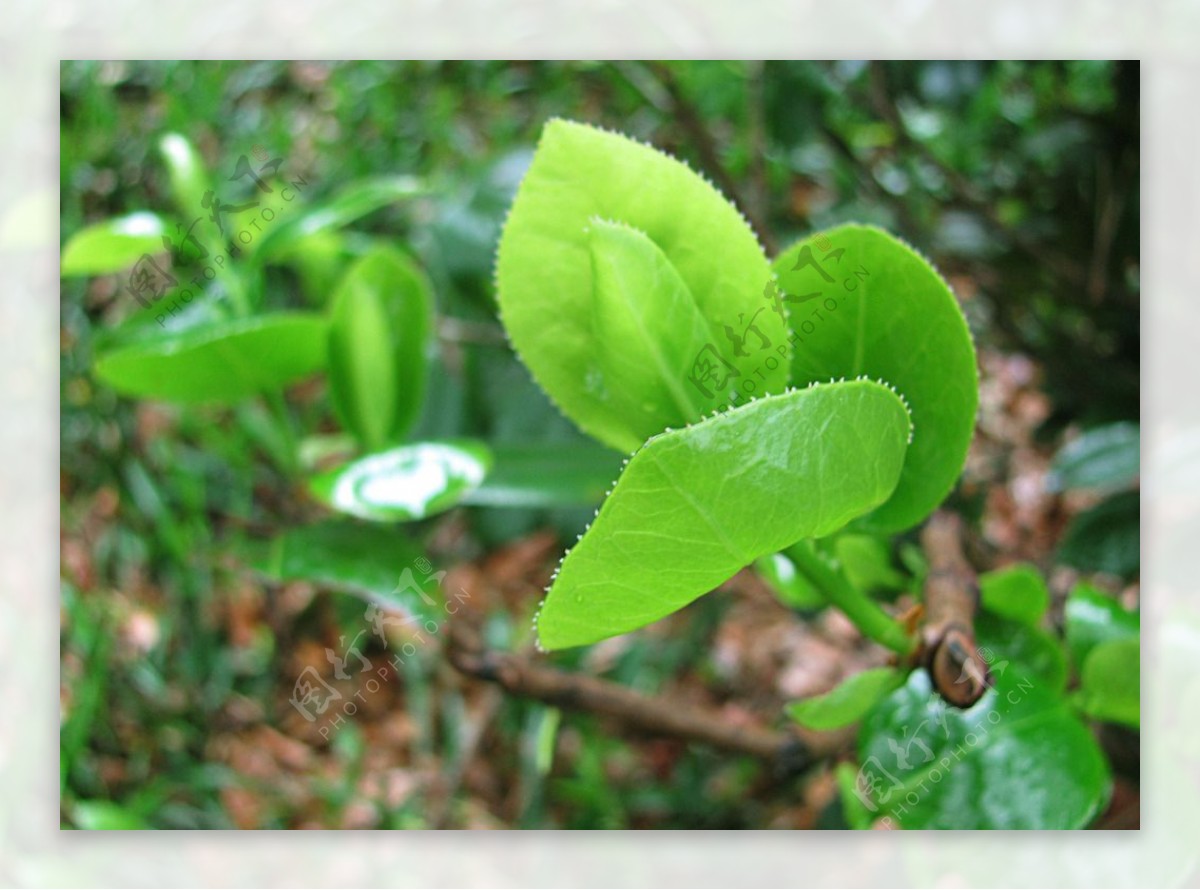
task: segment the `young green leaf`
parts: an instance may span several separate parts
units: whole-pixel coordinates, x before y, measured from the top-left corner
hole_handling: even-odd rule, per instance
[[[492,459],[489,451],[482,443],[469,441],[415,443],[372,454],[315,477],[310,481],[310,489],[317,498],[339,512],[378,522],[417,521],[450,508],[480,484],[490,469]]]
[[[1050,592],[1040,572],[1031,565],[1017,565],[982,574],[979,579],[982,606],[995,614],[1033,626],[1038,624],[1049,606]]]
[[[597,218],[631,226],[662,253],[652,259],[642,245],[626,244],[608,251],[640,254],[641,270],[624,283],[636,290],[625,297],[644,303],[635,312],[657,332],[667,327],[664,317],[687,311],[686,290],[714,337],[691,355],[679,385],[694,389],[709,410],[725,405],[735,386],[746,396],[781,391],[786,386],[789,349],[782,319],[767,309],[761,294],[772,273],[756,237],[734,207],[707,182],[678,161],[623,136],[557,119],[546,125],[534,159],[518,191],[500,241],[497,260],[497,284],[501,314],[515,348],[546,392],[580,428],[607,444],[629,453],[666,427],[696,419],[674,401],[669,412],[657,401],[630,417],[628,400],[645,392],[663,392],[662,368],[648,361],[631,393],[624,391],[634,366],[614,380],[611,355],[629,343],[598,343],[595,307],[598,287],[592,238]],[[693,346],[698,328],[690,321],[670,339],[687,338]],[[660,270],[659,280],[645,280],[647,270]]]
[[[803,538],[825,536],[878,505],[891,494],[902,466],[910,427],[907,413],[900,399],[886,387],[866,380],[816,386],[762,399],[687,428],[654,437],[633,456],[590,529],[565,559],[540,611],[537,630],[542,647],[552,649],[582,645],[644,626],[685,606],[761,556],[775,552]]]
[[[62,248],[61,273],[65,277],[109,274],[132,266],[144,255],[163,252],[163,238],[167,233],[167,225],[160,216],[143,211],[88,226],[73,235]]]
[[[836,729],[859,721],[879,702],[904,682],[904,674],[895,668],[881,667],[866,670],[850,677],[826,694],[791,703],[787,708],[789,716],[801,725],[816,730]]]
[[[97,377],[121,393],[129,396],[183,402],[232,402],[261,392],[276,391],[325,367],[328,324],[322,316],[303,313],[278,313],[251,318],[218,322],[190,328],[180,333],[139,340],[101,355],[94,366]]]
[[[779,280],[779,305],[787,308],[794,336],[792,385],[834,378],[864,375],[889,382],[908,400],[914,423],[914,438],[895,494],[862,523],[873,531],[896,532],[920,523],[946,496],[961,473],[974,426],[978,395],[975,355],[970,334],[953,294],[935,270],[908,246],[879,229],[849,224],[808,238],[785,250],[773,264]]]
[[[429,281],[406,257],[389,247],[377,247],[349,268],[332,301],[329,349],[329,378],[333,405],[344,426],[356,436],[368,451],[378,450],[400,439],[413,425],[423,401],[427,372],[427,358],[433,311]]]
[[[588,239],[592,265],[593,303],[593,330],[597,364],[609,390],[613,407],[637,429],[657,429],[663,417],[681,425],[697,420],[714,407],[698,388],[689,384],[687,377],[694,356],[714,337],[689,290],[664,253],[643,233],[626,225],[597,219],[590,223]]]

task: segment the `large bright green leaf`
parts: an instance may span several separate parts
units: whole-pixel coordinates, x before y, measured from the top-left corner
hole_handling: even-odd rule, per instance
[[[791,703],[787,708],[789,716],[799,724],[815,730],[827,730],[849,725],[861,719],[880,701],[904,682],[904,674],[894,668],[883,667],[865,670],[848,678],[828,693],[808,699]]]
[[[164,249],[163,238],[167,233],[167,225],[161,217],[150,212],[142,211],[87,226],[71,237],[63,247],[61,258],[61,275],[66,276],[92,276],[116,272],[134,265],[142,256],[161,253]]]
[[[513,344],[541,386],[584,431],[627,453],[667,426],[683,426],[701,415],[676,402],[664,408],[659,397],[673,386],[665,379],[686,358],[680,386],[693,389],[707,410],[725,406],[734,390],[747,396],[783,391],[789,353],[783,321],[761,299],[772,273],[759,243],[736,209],[707,182],[678,161],[623,136],[556,119],[546,125],[534,159],[518,191],[500,241],[496,270],[500,310]],[[667,343],[597,342],[612,335],[612,327],[597,329],[598,289],[609,309],[622,299],[629,314],[616,329],[625,330],[635,316],[657,336],[679,320]],[[596,219],[625,224],[641,235],[595,243]],[[689,310],[697,307],[712,336],[689,356],[679,355],[683,342],[695,347],[701,332]],[[613,368],[613,355],[629,348],[644,365]],[[653,394],[631,414],[629,398]],[[652,359],[663,350],[674,350],[665,365]],[[629,391],[630,374],[640,380]]]
[[[997,615],[985,609],[976,618],[976,635],[981,656],[986,659],[994,673],[1001,673],[1010,665],[1014,665],[1022,675],[1032,678],[1043,689],[1060,694],[1066,687],[1068,675],[1067,661],[1063,648],[1058,640],[1039,628]]]
[[[855,791],[875,817],[906,829],[1074,829],[1084,827],[1100,812],[1108,797],[1111,781],[1104,756],[1088,728],[1074,716],[1062,698],[1014,665],[994,675],[995,687],[969,709],[961,710],[947,705],[932,690],[927,672],[914,671],[907,683],[868,715],[859,732],[860,768]]]
[[[909,435],[909,417],[900,399],[886,387],[866,380],[816,386],[766,398],[684,429],[657,435],[633,456],[587,534],[565,558],[538,616],[538,636],[547,650],[582,645],[641,627],[677,610],[718,585],[747,564],[805,538],[827,535],[884,501],[895,487]]]
[[[1054,458],[1046,484],[1051,491],[1086,488],[1105,489],[1116,489],[1130,484],[1137,479],[1140,468],[1140,427],[1133,423],[1116,423],[1091,430],[1063,447]]]
[[[396,529],[344,520],[336,520],[287,531],[265,544],[257,544],[249,549],[249,562],[259,572],[278,581],[306,580],[405,611],[421,618],[436,617],[443,594],[437,582],[428,577],[431,573],[429,564],[416,544]],[[405,576],[418,586],[397,583]]]
[[[773,264],[779,280],[779,305],[787,309],[793,334],[793,386],[836,377],[854,378],[860,375],[889,382],[907,399],[913,418],[914,436],[898,486],[891,498],[863,522],[874,531],[892,532],[911,527],[927,516],[952,489],[962,469],[975,422],[978,394],[974,347],[964,318],[950,289],[928,262],[899,240],[872,226],[847,225],[807,238],[784,251]]]
[[[337,511],[373,521],[388,522],[418,520],[453,507],[482,482],[491,465],[491,454],[482,443],[467,441],[416,443],[369,455],[313,478],[310,487],[315,496]]]
[[[300,313],[277,313],[250,318],[217,322],[190,328],[180,333],[140,340],[99,356],[94,371],[101,380],[127,396],[184,402],[220,401],[229,403],[260,392],[276,391],[325,367],[328,322],[320,315]]]
[[[378,247],[353,265],[345,275],[332,302],[329,349],[329,381],[334,406],[344,426],[358,438],[367,450],[376,451],[398,440],[412,427],[423,401],[427,372],[427,355],[433,315],[431,288],[426,278],[406,257],[391,248]]]

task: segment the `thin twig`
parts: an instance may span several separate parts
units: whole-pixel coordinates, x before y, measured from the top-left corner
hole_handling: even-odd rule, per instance
[[[938,510],[922,530],[921,541],[930,564],[930,571],[925,584],[925,612],[918,658],[929,670],[935,687],[946,702],[965,708],[978,701],[986,690],[989,679],[986,664],[979,654],[974,633],[974,615],[978,604],[979,594],[975,573],[963,555],[961,543],[964,524],[956,514]]]
[[[779,732],[765,727],[734,725],[718,712],[659,697],[645,696],[618,684],[592,677],[563,672],[515,654],[486,649],[472,621],[455,618],[448,639],[448,655],[452,664],[465,675],[495,683],[512,695],[534,699],[560,708],[591,713],[618,721],[626,728],[657,736],[675,737],[727,751],[763,758],[782,774],[800,772],[843,751],[852,736],[844,732],[816,733],[797,728]]]

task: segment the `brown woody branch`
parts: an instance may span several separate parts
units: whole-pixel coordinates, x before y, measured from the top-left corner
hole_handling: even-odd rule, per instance
[[[930,564],[930,571],[925,584],[925,612],[917,658],[930,672],[935,687],[946,701],[959,707],[967,707],[979,700],[985,691],[989,679],[985,662],[979,654],[974,633],[974,616],[979,602],[979,590],[975,573],[963,554],[962,547],[963,522],[956,514],[940,511],[930,518],[922,532],[922,544]]]
[[[451,664],[465,675],[497,684],[511,695],[537,700],[563,709],[581,711],[612,719],[628,729],[656,736],[673,737],[735,753],[750,755],[767,760],[779,773],[788,774],[804,771],[819,761],[833,757],[844,749],[853,736],[847,732],[813,733],[798,727],[783,732],[760,726],[732,724],[719,712],[659,697],[645,696],[618,684],[588,676],[560,671],[518,654],[486,649],[472,620],[467,615],[452,622],[446,651]]]

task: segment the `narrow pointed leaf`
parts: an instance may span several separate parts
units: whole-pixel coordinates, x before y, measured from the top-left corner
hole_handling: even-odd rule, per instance
[[[894,488],[903,460],[909,429],[908,415],[898,397],[885,387],[865,380],[809,388],[763,399],[684,429],[655,436],[633,456],[589,531],[563,561],[556,580],[540,610],[537,635],[548,650],[581,645],[639,628],[687,605],[760,557],[775,552],[803,538],[824,536],[884,501]]]
[[[798,723],[811,729],[822,730],[834,729],[849,725],[862,719],[875,705],[904,682],[904,674],[894,668],[883,667],[865,670],[845,680],[828,693],[808,699],[791,703],[787,709],[789,716]]]
[[[366,450],[378,450],[399,440],[412,426],[423,402],[427,373],[427,353],[432,325],[432,304],[428,280],[406,257],[392,249],[380,246],[349,268],[332,302],[329,349],[329,378],[333,405],[344,426],[360,440]]]

